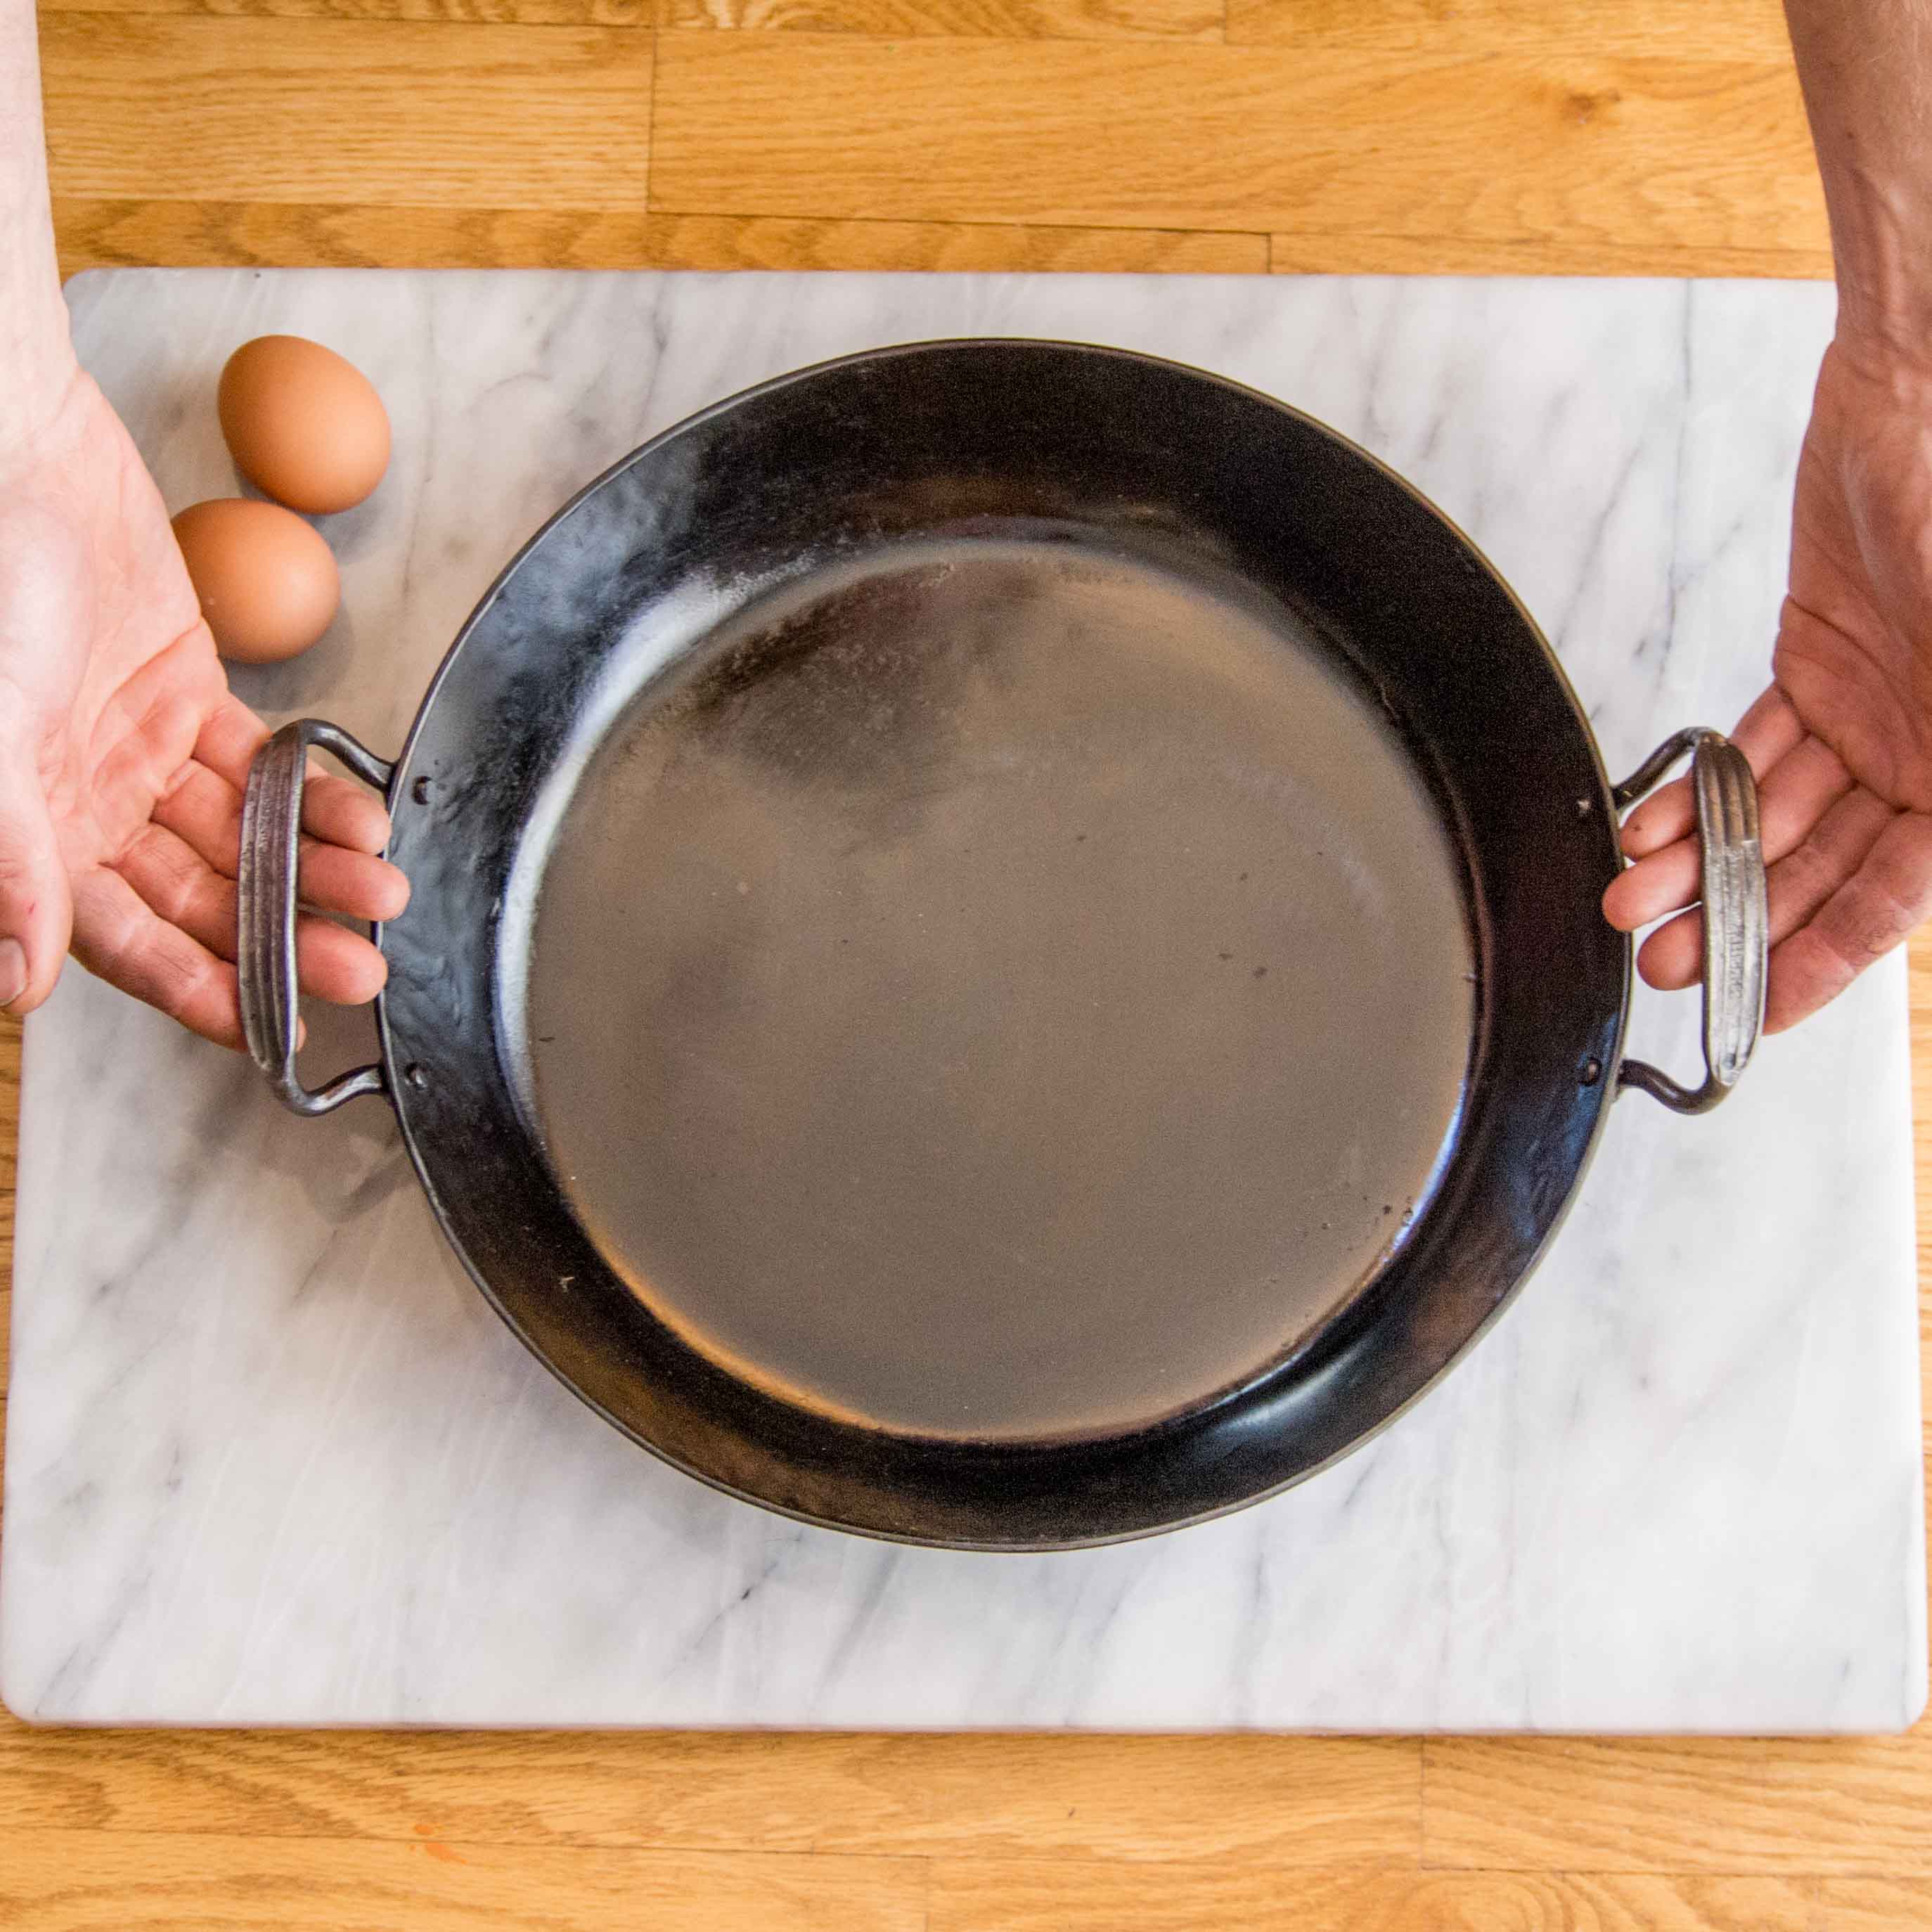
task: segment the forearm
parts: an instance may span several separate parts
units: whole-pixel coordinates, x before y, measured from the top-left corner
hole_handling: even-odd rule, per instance
[[[1840,298],[1840,332],[1858,343],[1932,365],[1932,0],[1785,0],[1786,14],[1826,197]]]
[[[50,213],[33,0],[0,0],[0,445],[33,427],[58,400],[72,368],[66,313],[59,286]]]

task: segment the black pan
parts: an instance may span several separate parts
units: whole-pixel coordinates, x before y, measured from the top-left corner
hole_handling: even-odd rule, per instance
[[[1684,733],[1614,792],[1578,704],[1537,628],[1494,570],[1430,504],[1360,448],[1279,403],[1194,370],[1093,346],[971,340],[880,351],[806,370],[718,404],[639,449],[567,505],[504,572],[452,646],[393,767],[315,720],[278,733],[250,776],[241,885],[242,991],[250,1048],[285,1102],[306,1113],[386,1093],[444,1230],[482,1290],[531,1349],[598,1412],[673,1465],[739,1496],[810,1521],[898,1539],[998,1550],[1084,1545],[1189,1523],[1263,1497],[1334,1460],[1394,1417],[1464,1352],[1520,1286],[1573,1198],[1615,1093],[1633,1084],[1689,1111],[1720,1099],[1749,1055],[1762,1006],[1764,886],[1748,767],[1714,733]],[[296,1075],[292,873],[308,748],[328,748],[386,794],[411,904],[377,936],[388,962],[379,1062],[311,1094]],[[1692,1092],[1622,1057],[1631,952],[1598,910],[1618,863],[1616,810],[1694,750],[1706,850],[1707,1078]]]

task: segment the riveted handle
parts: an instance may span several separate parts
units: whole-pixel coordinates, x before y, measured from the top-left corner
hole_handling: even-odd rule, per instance
[[[1708,1112],[1728,1094],[1748,1063],[1762,1030],[1769,946],[1766,883],[1755,781],[1745,755],[1720,733],[1695,728],[1678,732],[1613,793],[1619,811],[1646,794],[1687,752],[1693,756],[1692,779],[1700,847],[1703,921],[1702,982],[1704,1082],[1689,1090],[1648,1063],[1626,1060],[1619,1070],[1618,1088],[1636,1087],[1677,1112],[1691,1114]]]
[[[296,1070],[298,1024],[296,937],[300,823],[308,754],[311,748],[328,751],[356,775],[387,794],[394,769],[339,728],[321,720],[302,719],[284,726],[260,748],[251,764],[244,800],[238,881],[238,979],[244,1034],[250,1055],[285,1106],[305,1116],[323,1114],[361,1094],[382,1094],[386,1084],[381,1066],[373,1064],[356,1069],[316,1090],[304,1087]]]

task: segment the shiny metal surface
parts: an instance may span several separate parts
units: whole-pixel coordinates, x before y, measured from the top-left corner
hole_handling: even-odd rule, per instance
[[[1766,871],[1761,844],[1756,789],[1748,760],[1736,746],[1714,730],[1691,727],[1667,740],[1614,794],[1619,811],[1642,798],[1688,751],[1694,756],[1692,778],[1700,842],[1703,920],[1702,1027],[1706,1079],[1691,1090],[1647,1063],[1626,1060],[1619,1070],[1619,1086],[1638,1088],[1675,1111],[1690,1114],[1707,1112],[1726,1097],[1748,1064],[1762,1030],[1769,949]]]
[[[362,1094],[380,1094],[386,1089],[382,1068],[373,1064],[342,1075],[317,1090],[303,1084],[296,1068],[299,1034],[296,945],[298,870],[302,804],[310,748],[329,751],[364,781],[386,792],[394,769],[340,728],[321,720],[303,719],[284,725],[263,746],[252,763],[244,794],[238,875],[238,987],[244,1035],[251,1056],[284,1105],[304,1116],[320,1115]]]
[[[881,544],[842,555],[739,610],[632,696],[602,732],[550,833],[520,859],[501,946],[520,950],[532,1097],[546,1153],[592,1241],[650,1310],[712,1361],[788,1401],[885,1430],[1032,1442],[1142,1428],[1256,1377],[1333,1318],[1385,1264],[1426,1198],[1456,1118],[1473,1046],[1476,958],[1459,860],[1423,776],[1360,680],[1302,620],[1200,556],[1161,564],[1076,527]]]

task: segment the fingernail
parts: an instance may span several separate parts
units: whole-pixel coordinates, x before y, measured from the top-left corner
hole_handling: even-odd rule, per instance
[[[8,938],[0,940],[0,1007],[10,1007],[27,990],[28,982],[28,962],[23,946],[17,939]]]

